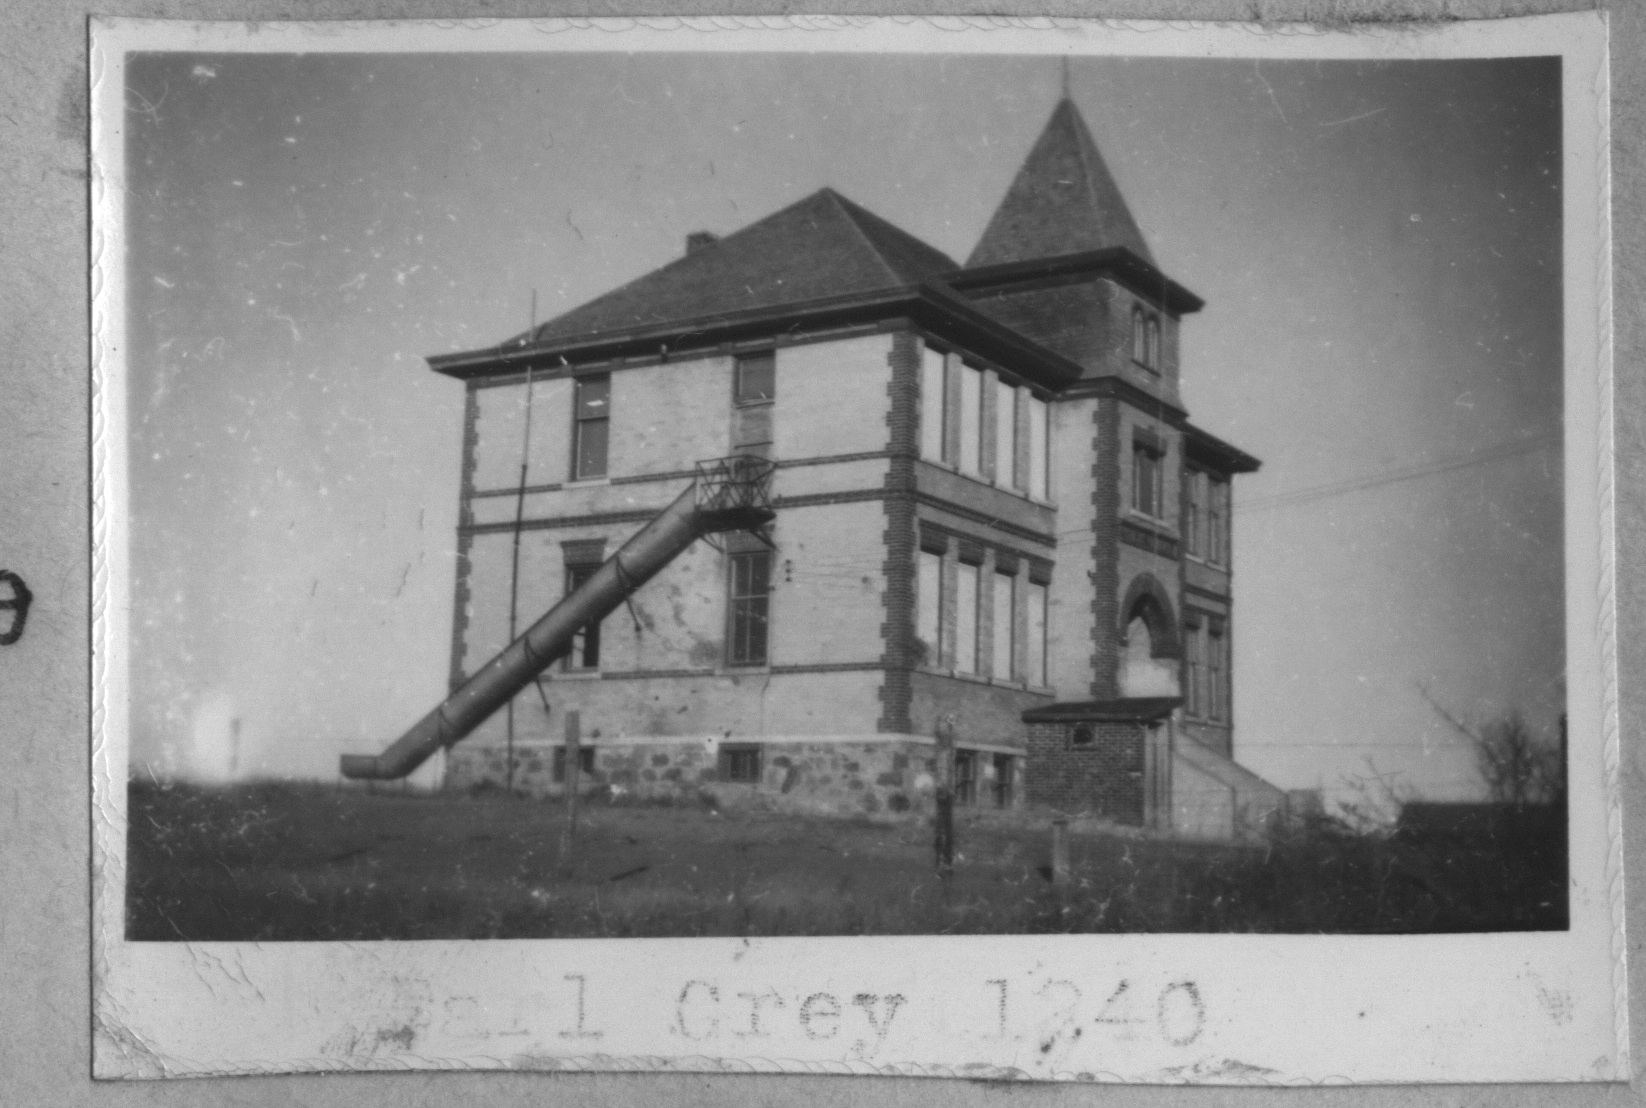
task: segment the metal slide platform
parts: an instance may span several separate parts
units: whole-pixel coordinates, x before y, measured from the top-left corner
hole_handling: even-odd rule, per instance
[[[462,740],[568,651],[578,630],[607,616],[697,539],[722,532],[747,531],[757,533],[776,516],[770,505],[770,484],[775,465],[770,460],[750,454],[697,463],[694,483],[618,549],[584,584],[569,594],[379,755],[342,755],[341,773],[351,779],[387,780],[405,777],[438,751]]]

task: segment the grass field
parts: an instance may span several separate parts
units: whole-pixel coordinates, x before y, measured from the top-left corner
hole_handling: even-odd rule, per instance
[[[132,940],[337,940],[526,937],[1100,932],[1149,931],[1386,932],[1557,929],[1566,926],[1562,842],[1422,842],[1353,835],[1324,822],[1295,829],[1260,847],[1184,843],[1111,832],[1071,836],[1071,883],[1055,891],[1047,879],[1048,830],[1042,822],[960,818],[956,872],[947,889],[934,876],[930,821],[884,824],[758,813],[720,813],[697,807],[583,805],[576,846],[567,860],[558,855],[564,812],[561,804],[501,795],[373,793],[314,785],[257,785],[215,789],[133,782],[129,790],[127,932]]]

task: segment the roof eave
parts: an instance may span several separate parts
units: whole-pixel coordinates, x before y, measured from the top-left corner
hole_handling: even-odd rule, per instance
[[[1261,460],[1250,454],[1192,424],[1185,423],[1184,427],[1186,451],[1190,457],[1198,459],[1231,473],[1255,473],[1261,466]]]
[[[1157,300],[1175,316],[1198,312],[1206,303],[1191,291],[1167,277],[1152,263],[1125,247],[1110,247],[1101,249],[962,269],[944,279],[949,285],[961,291],[1014,284],[1046,277],[1085,272],[1108,272],[1140,294]]]
[[[987,316],[936,283],[922,283],[772,307],[712,315],[630,329],[574,335],[536,343],[517,341],[489,348],[427,357],[426,362],[435,372],[464,380],[519,371],[526,364],[547,360],[570,364],[653,354],[664,348],[681,355],[694,348],[779,332],[801,332],[904,315],[981,356],[997,361],[1054,393],[1079,380],[1081,367]]]

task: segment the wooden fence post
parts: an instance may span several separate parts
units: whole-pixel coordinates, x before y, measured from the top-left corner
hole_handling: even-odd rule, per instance
[[[1054,817],[1051,826],[1051,878],[1053,886],[1060,889],[1067,885],[1069,878],[1069,857],[1068,820],[1065,816]]]
[[[954,831],[953,827],[954,783],[954,716],[948,713],[939,720],[936,730],[937,741],[934,770],[936,811],[934,840],[938,876],[946,883],[952,878],[954,863]]]

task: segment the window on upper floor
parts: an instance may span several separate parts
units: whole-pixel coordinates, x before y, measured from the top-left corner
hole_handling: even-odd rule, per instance
[[[961,363],[960,368],[959,391],[959,437],[958,466],[963,473],[973,477],[981,475],[982,405],[983,371],[975,367]]]
[[[1152,371],[1158,372],[1160,364],[1161,327],[1158,315],[1139,306],[1134,306],[1132,313],[1132,357],[1135,362]]]
[[[735,666],[765,665],[768,661],[769,641],[770,581],[771,551],[760,551],[733,554],[728,557],[728,603],[727,664]]]
[[[1206,478],[1206,493],[1205,506],[1206,520],[1204,548],[1204,556],[1209,563],[1220,566],[1227,566],[1229,562],[1229,536],[1230,484],[1227,479],[1218,478],[1208,474]]]
[[[1016,472],[1017,458],[1017,401],[1019,390],[1002,378],[996,377],[993,382],[994,396],[995,428],[994,476],[996,485],[1022,489],[1025,483]]]
[[[946,357],[943,352],[925,345],[922,349],[921,378],[921,457],[929,461],[942,463],[948,460],[945,429],[946,387]]]
[[[575,385],[574,418],[573,479],[580,480],[604,477],[608,470],[611,380],[609,375],[577,378]]]
[[[734,363],[735,389],[735,402],[739,404],[754,404],[769,403],[775,399],[775,351],[768,350],[738,356]]]
[[[1185,467],[1183,480],[1181,533],[1185,554],[1194,557],[1203,557],[1205,534],[1204,508],[1206,496],[1206,475],[1203,471]]]
[[[734,392],[731,420],[731,445],[734,454],[749,454],[770,458],[774,449],[775,351],[767,350],[735,357],[733,366]]]
[[[1027,401],[1029,430],[1028,439],[1027,490],[1031,496],[1043,501],[1049,500],[1050,408],[1046,402],[1031,395]]]
[[[1164,451],[1154,442],[1139,438],[1134,439],[1132,457],[1132,490],[1131,507],[1140,514],[1157,519],[1162,518],[1164,511]]]
[[[1014,489],[1044,501],[1049,498],[1049,404],[1033,395],[1029,388],[966,363],[958,356],[927,345],[922,351],[920,378],[920,457],[926,460],[951,466],[968,476],[984,480],[991,470],[995,486]],[[992,436],[992,454],[984,455]]]

